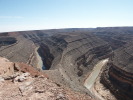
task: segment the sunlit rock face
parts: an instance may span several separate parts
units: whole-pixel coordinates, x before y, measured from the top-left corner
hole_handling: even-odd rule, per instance
[[[68,88],[62,86],[50,80],[46,74],[38,71],[31,66],[28,65],[23,63],[19,63],[11,62],[5,58],[0,57],[0,94],[0,99],[3,100],[21,100],[19,99],[28,100],[26,99],[33,100],[40,100],[38,99],[45,100],[56,100],[60,99],[65,100],[95,100],[86,94],[82,94],[78,92],[75,92]]]

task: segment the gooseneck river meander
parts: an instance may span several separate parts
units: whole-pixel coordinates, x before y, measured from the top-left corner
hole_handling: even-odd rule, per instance
[[[84,85],[87,89],[91,90],[90,89],[93,85],[95,82],[95,81],[99,74],[102,68],[106,63],[107,65],[107,63],[109,59],[108,58],[103,60],[102,60],[97,63],[94,67],[93,71],[92,72],[89,76],[85,81]]]

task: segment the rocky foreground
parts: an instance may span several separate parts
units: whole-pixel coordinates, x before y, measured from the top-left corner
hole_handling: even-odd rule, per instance
[[[80,94],[82,93],[75,92],[68,88],[63,87],[48,79],[48,78],[45,74],[40,72],[36,70],[32,67],[22,63],[14,63],[4,58],[0,58],[0,100],[93,100],[93,99],[85,94]]]

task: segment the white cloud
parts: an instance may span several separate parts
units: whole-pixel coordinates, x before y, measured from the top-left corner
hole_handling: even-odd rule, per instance
[[[22,16],[0,16],[0,19],[21,19],[25,17]]]

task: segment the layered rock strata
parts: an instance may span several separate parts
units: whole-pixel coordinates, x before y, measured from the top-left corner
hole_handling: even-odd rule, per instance
[[[114,56],[115,56],[108,66],[109,67],[108,70],[105,71],[103,75],[102,83],[106,85],[105,86],[109,88],[116,97],[121,100],[126,100],[124,99],[132,100],[133,96],[132,93],[133,95],[133,77],[132,70],[133,72],[132,67],[133,69],[132,65],[132,61],[133,62],[131,58],[132,58],[132,52],[129,51],[129,48],[131,48],[131,46],[129,47],[121,49],[123,50],[119,49],[116,51]]]
[[[103,39],[109,43],[114,50],[114,54],[110,60],[110,62],[104,71],[101,78],[101,83],[103,83],[103,85],[111,91],[113,95],[115,95],[118,100],[132,100],[133,98],[133,79],[133,66],[132,68],[133,62],[133,45],[132,47],[133,39],[133,28],[129,27],[131,28],[117,28],[119,29],[112,28],[108,28],[107,30],[100,28],[102,29],[98,29],[103,33],[96,33],[98,37],[102,38]],[[116,42],[116,41],[116,40],[121,42],[122,43]]]

